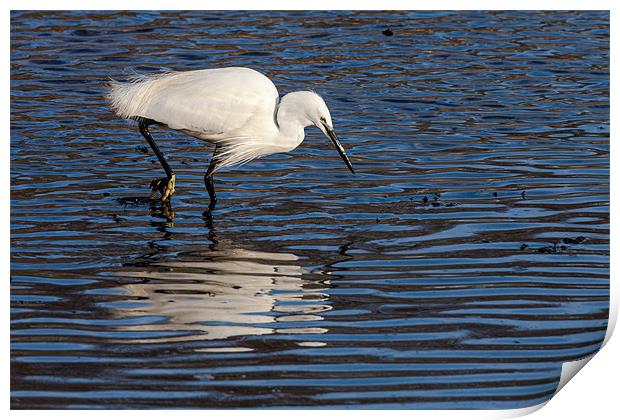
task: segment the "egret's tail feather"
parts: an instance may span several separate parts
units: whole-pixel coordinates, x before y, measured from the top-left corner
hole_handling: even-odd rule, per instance
[[[112,79],[109,84],[109,90],[105,98],[110,102],[112,110],[121,118],[128,118],[145,117],[144,112],[147,106],[152,93],[162,79],[167,78],[175,74],[171,72],[154,75],[137,75],[131,76],[127,82],[119,82]]]

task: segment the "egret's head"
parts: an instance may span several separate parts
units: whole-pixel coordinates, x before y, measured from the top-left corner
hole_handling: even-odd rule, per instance
[[[306,111],[309,119],[313,125],[317,126],[327,136],[327,129],[334,131],[333,130],[333,124],[329,110],[323,98],[314,92],[303,92],[307,93],[306,102],[308,106]]]
[[[281,101],[280,110],[286,102],[286,109],[291,109],[296,115],[302,125],[305,126],[315,125],[332,141],[341,157],[352,173],[355,173],[352,167],[351,163],[337,137],[334,131],[331,116],[328,108],[323,98],[314,92],[308,91],[301,91],[287,94]]]

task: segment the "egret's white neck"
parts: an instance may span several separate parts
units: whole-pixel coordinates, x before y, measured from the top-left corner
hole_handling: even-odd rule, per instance
[[[291,150],[297,147],[305,138],[304,128],[314,124],[306,115],[303,109],[298,102],[293,94],[287,94],[282,99],[277,110],[276,119],[279,130],[278,137],[278,143],[283,146],[290,147]]]

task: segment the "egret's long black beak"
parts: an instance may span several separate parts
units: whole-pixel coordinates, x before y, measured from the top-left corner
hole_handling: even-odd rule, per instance
[[[324,126],[327,134],[335,146],[340,156],[353,174],[356,174],[349,159],[345,151],[336,135],[334,131],[329,128],[325,125]]]

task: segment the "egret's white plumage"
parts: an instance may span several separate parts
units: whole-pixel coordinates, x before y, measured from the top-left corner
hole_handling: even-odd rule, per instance
[[[108,98],[115,113],[122,118],[129,118],[151,120],[220,146],[216,164],[210,172],[222,167],[244,163],[264,155],[292,151],[304,140],[304,128],[311,125],[319,127],[334,143],[342,158],[353,173],[352,167],[334,132],[330,113],[323,99],[314,92],[304,91],[288,93],[280,101],[278,92],[271,80],[257,71],[246,68],[233,67],[180,72],[172,72],[148,76],[135,76],[125,83],[111,81]]]

